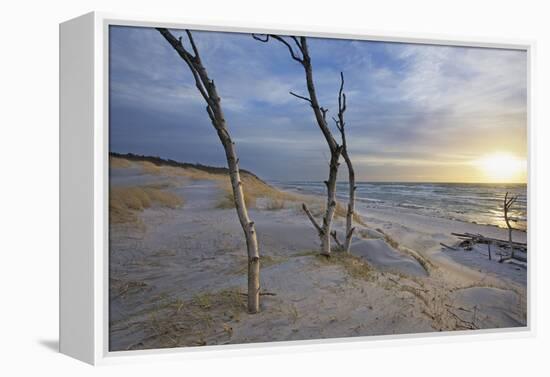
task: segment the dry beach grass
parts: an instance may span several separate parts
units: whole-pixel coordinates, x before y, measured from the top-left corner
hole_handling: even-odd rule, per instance
[[[153,205],[157,205],[168,208],[176,208],[182,205],[184,201],[181,197],[161,188],[151,185],[140,187],[111,187],[109,191],[109,216],[111,223],[121,223],[134,222],[138,220],[138,216],[136,212],[149,208]]]

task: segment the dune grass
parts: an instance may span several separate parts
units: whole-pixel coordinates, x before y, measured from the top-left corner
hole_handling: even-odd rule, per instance
[[[138,162],[138,164],[141,168],[144,173],[148,174],[157,175],[161,174],[162,170],[161,171],[162,167],[159,166],[152,163],[148,161],[142,161]]]
[[[345,206],[343,205],[339,202],[337,202],[335,213],[335,216],[341,218],[345,218],[347,215],[347,205]],[[363,226],[367,226],[366,224],[360,215],[356,212],[354,212],[353,215],[353,220],[354,222]]]
[[[238,323],[246,312],[246,295],[234,288],[214,292],[207,291],[199,293],[189,300],[183,300],[165,295],[160,296],[155,306],[137,324],[147,335],[145,340],[129,346],[128,349],[168,348],[183,346],[200,346],[210,344],[222,344],[227,342],[231,339],[233,332],[233,324]]]
[[[322,216],[324,212],[324,198],[296,194],[279,190],[246,171],[241,170],[241,180],[243,184],[244,197],[247,208],[254,208],[275,211],[290,207],[294,207],[300,211],[301,203],[307,203],[315,216]],[[161,175],[171,177],[183,177],[193,180],[205,180],[216,181],[223,193],[215,206],[220,209],[231,209],[235,207],[232,189],[228,172],[207,171],[194,167],[183,167],[157,164],[144,160],[140,161],[134,161],[146,174]],[[110,156],[111,166],[122,167],[128,167],[132,162],[124,158]],[[337,201],[335,213],[335,218],[346,218],[347,207]],[[359,214],[354,213],[353,218],[355,223],[367,226]],[[263,199],[260,204],[258,199]]]
[[[285,208],[285,201],[281,199],[275,199],[271,198],[267,200],[265,207],[266,210],[272,210],[270,211],[276,210],[280,210]]]
[[[181,167],[157,165],[149,161],[138,161],[137,163],[145,174],[161,175],[175,177],[185,177],[191,180],[208,180],[217,182],[223,193],[216,207],[222,209],[234,208],[234,202],[232,189],[228,173],[219,173],[206,171],[191,167]],[[241,180],[243,184],[245,202],[248,208],[257,208],[257,199],[262,198],[267,198],[266,209],[272,210],[283,209],[287,201],[299,201],[298,196],[278,190],[245,171],[241,171]],[[120,160],[130,162],[126,160],[118,159]]]
[[[344,269],[351,277],[360,279],[369,280],[373,280],[375,269],[367,262],[361,258],[348,253],[336,251],[332,252],[329,257],[320,254],[318,250],[303,250],[292,255],[292,257],[313,257],[322,265],[338,265],[344,268]]]
[[[187,166],[186,168],[166,165],[158,165],[149,161],[137,161],[136,163],[141,169],[144,174],[161,175],[171,177],[185,177],[191,180],[207,180],[224,181],[229,179],[226,174],[217,174]],[[130,162],[127,160],[121,159],[121,160]]]
[[[126,159],[117,157],[110,156],[109,159],[109,167],[112,168],[127,168],[131,166],[131,162]]]
[[[346,272],[353,278],[367,280],[371,280],[374,278],[373,273],[374,271],[371,265],[362,259],[349,253],[339,252],[332,252],[329,258],[328,256],[321,255],[317,252],[314,257],[323,264],[334,264],[343,267]]]
[[[164,190],[158,186],[144,186],[136,187],[111,187],[109,194],[109,215],[111,223],[129,223],[138,221],[137,211],[138,212],[155,205],[168,208],[177,208],[183,204],[183,199],[179,196],[173,193]]]
[[[276,210],[285,208],[286,202],[298,202],[301,196],[279,190],[258,179],[257,178],[247,174],[241,174],[241,180],[243,183],[243,189],[245,202],[248,208],[258,208],[258,199],[263,198],[267,200],[266,202],[265,209],[272,210]],[[224,194],[218,203],[217,208],[225,209],[234,207],[233,191],[228,177],[225,177],[226,179],[219,182]]]
[[[125,280],[110,278],[109,284],[111,292],[111,298],[124,298],[132,294],[140,292],[147,288],[148,286],[145,282],[141,281],[131,280]]]

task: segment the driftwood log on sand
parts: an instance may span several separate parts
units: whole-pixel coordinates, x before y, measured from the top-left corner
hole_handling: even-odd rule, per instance
[[[457,249],[453,247],[447,245],[443,243],[440,243],[440,245],[447,249],[454,250],[452,251],[457,251]]]
[[[508,240],[503,240],[484,236],[480,234],[464,233],[450,233],[463,241],[458,245],[464,248],[464,250],[472,250],[472,247],[476,244],[487,244],[488,248],[488,256],[490,260],[492,259],[491,250],[491,245],[495,246],[501,251],[496,251],[496,254],[500,256],[499,263],[514,260],[526,263],[527,261],[527,244],[519,242],[511,242]],[[457,248],[440,243],[444,248],[456,251]],[[515,251],[519,251],[521,253],[515,253]]]
[[[497,238],[486,237],[480,234],[464,233],[450,233],[453,235],[461,239],[466,240],[471,240],[477,243],[492,243],[500,247],[509,247],[510,243],[508,240],[496,239]],[[511,244],[513,245],[514,249],[518,249],[527,252],[527,245],[528,244],[514,241]]]

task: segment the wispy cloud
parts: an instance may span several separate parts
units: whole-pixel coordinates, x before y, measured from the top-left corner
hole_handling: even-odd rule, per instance
[[[407,176],[415,177],[446,176],[445,167],[470,174],[468,162],[487,152],[505,150],[524,157],[526,153],[526,53],[521,51],[341,40],[309,39],[315,78],[320,100],[324,106],[335,111],[340,70],[345,72],[348,101],[347,119],[350,150],[354,154],[360,179],[397,179]],[[194,32],[203,60],[218,87],[231,131],[238,145],[242,165],[255,170],[263,177],[277,179],[323,179],[326,174],[326,147],[307,104],[289,95],[289,90],[306,93],[302,67],[289,58],[287,48],[277,43],[261,44],[245,34]],[[113,27],[111,31],[110,69],[111,119],[112,147],[121,151],[146,152],[179,159],[220,165],[224,164],[224,155],[216,145],[216,137],[205,113],[204,104],[184,63],[153,28]]]

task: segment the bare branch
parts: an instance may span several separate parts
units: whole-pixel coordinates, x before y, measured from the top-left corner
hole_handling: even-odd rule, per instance
[[[312,103],[311,99],[308,98],[297,94],[291,91],[289,93],[293,96],[294,96],[300,99],[304,100],[308,102],[312,105]]]
[[[353,219],[355,204],[355,192],[356,188],[355,183],[355,175],[353,165],[348,153],[346,139],[344,114],[346,110],[346,96],[343,90],[344,88],[344,75],[341,71],[340,76],[341,82],[338,94],[338,118],[335,122],[337,127],[340,132],[342,141],[341,151],[348,169],[348,182],[349,190],[348,205],[346,217],[346,236],[344,248],[344,251],[349,252],[353,233],[355,229],[353,226]]]
[[[295,53],[291,45],[282,37],[275,35],[271,35],[271,37],[279,41],[285,45],[288,49],[292,58],[297,61],[301,64],[304,64],[304,60],[303,58],[299,58]],[[299,45],[298,45],[302,54],[303,56],[303,49],[304,48]]]
[[[343,103],[342,112],[345,112],[347,108],[346,101],[346,95],[344,92],[342,95],[343,99]]]
[[[313,216],[305,203],[303,203],[302,206],[302,208],[320,235],[324,234],[324,232],[320,225],[317,222]]]
[[[517,196],[513,196],[515,197],[510,198],[507,203],[507,207],[509,208],[517,201],[518,197]]]
[[[195,58],[187,51],[183,45],[181,38],[177,39],[174,36],[168,29],[164,28],[156,28],[161,34],[169,43],[186,63],[188,66],[195,80],[195,84],[201,95],[209,105],[211,100],[207,92],[205,84],[200,77],[198,73],[198,68],[196,63],[201,64],[199,59],[195,63]],[[195,51],[196,47],[193,40],[192,44]],[[192,34],[188,31],[188,35]]]
[[[256,34],[255,35],[253,32],[252,37],[255,39],[261,42],[266,43],[269,41],[269,35],[267,34],[265,35],[265,39],[262,39],[260,35]]]
[[[263,39],[255,34],[252,34],[253,38],[261,42],[266,43],[269,41],[269,38],[272,38],[284,44],[288,49],[292,58],[293,59],[303,65],[305,63],[304,62],[303,58],[298,57],[291,45],[282,37],[276,35],[270,34],[266,34],[266,38],[264,39]],[[295,38],[297,37],[291,37],[297,44],[300,50],[300,52],[303,56],[303,52],[302,48]]]
[[[335,242],[340,249],[343,249],[343,245],[340,242],[337,236],[337,232],[335,230],[331,232],[331,236],[332,236]]]
[[[346,110],[346,96],[344,92],[343,93],[344,83],[344,77],[343,72],[340,73],[341,81],[338,98],[338,123],[337,125],[340,132],[342,136],[343,142],[343,144],[345,144],[345,140],[344,129],[345,125],[344,118],[344,114]]]
[[[509,217],[509,211],[512,206],[517,200],[519,196],[509,196],[509,192],[506,192],[504,199],[503,207],[504,217],[505,222],[508,228],[508,240],[511,253],[511,257],[514,258],[514,247],[512,239],[512,232],[513,228],[509,221],[515,221]],[[501,258],[500,263],[504,260]]]
[[[320,110],[322,114],[322,116],[326,123],[326,114],[328,111],[329,110],[322,107],[320,107]]]
[[[197,48],[191,33],[188,29],[186,29],[186,33],[188,37],[192,47],[193,51],[198,62],[200,62],[200,56]]]
[[[291,36],[291,37],[299,49],[302,54],[304,53],[302,44],[299,42],[297,37],[293,36]]]
[[[344,78],[343,73],[342,71],[340,75],[341,79],[341,84],[339,90],[339,99],[338,97],[339,110],[342,110],[342,98],[344,83]]]

